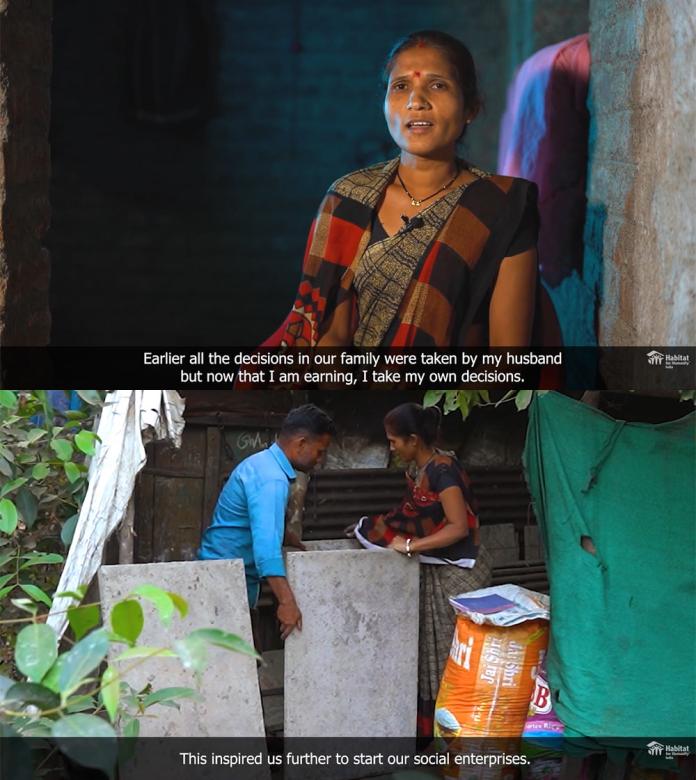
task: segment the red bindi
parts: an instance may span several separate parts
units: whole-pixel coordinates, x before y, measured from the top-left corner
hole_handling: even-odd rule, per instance
[[[417,47],[419,48],[423,48],[425,45],[425,43],[421,37],[417,42]]]
[[[420,75],[421,75],[419,71],[414,71],[414,76],[416,77],[420,77]]]

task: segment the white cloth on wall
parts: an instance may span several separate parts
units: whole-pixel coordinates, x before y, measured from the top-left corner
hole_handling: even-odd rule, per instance
[[[89,484],[79,515],[73,538],[56,592],[74,591],[81,585],[89,585],[102,562],[103,550],[107,540],[123,519],[134,490],[137,475],[146,463],[145,443],[166,438],[179,448],[184,425],[183,412],[185,404],[177,392],[170,390],[116,390],[108,394],[98,422],[97,433],[100,439],[89,467]],[[54,598],[47,622],[61,637],[67,625],[67,608],[75,602],[70,597]]]

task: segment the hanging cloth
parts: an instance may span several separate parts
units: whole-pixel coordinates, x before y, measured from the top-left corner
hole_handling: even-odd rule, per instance
[[[524,456],[526,474],[546,552],[551,601],[551,634],[547,667],[556,712],[566,728],[566,735],[661,738],[693,735],[696,694],[696,612],[693,599],[696,592],[696,414],[658,425],[618,421],[591,407],[553,392],[536,397],[532,404]],[[582,536],[591,537],[596,555],[582,546]]]

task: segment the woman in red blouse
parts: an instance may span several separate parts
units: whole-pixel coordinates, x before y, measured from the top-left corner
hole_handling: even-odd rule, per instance
[[[356,538],[367,548],[389,548],[421,562],[420,593],[418,736],[432,736],[432,719],[440,681],[451,643],[456,616],[448,601],[451,597],[487,586],[490,582],[491,558],[480,542],[476,503],[468,476],[454,454],[441,451],[435,447],[440,421],[439,408],[407,403],[392,409],[384,419],[385,432],[392,452],[408,465],[406,494],[398,506],[386,514],[361,518],[354,531]]]

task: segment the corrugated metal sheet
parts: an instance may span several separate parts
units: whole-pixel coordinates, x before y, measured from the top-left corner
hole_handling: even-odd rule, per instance
[[[337,470],[316,472],[311,479],[305,505],[304,527],[304,537],[308,539],[320,539],[341,538],[345,527],[355,522],[363,515],[369,515],[388,511],[398,503],[403,496],[406,484],[403,471],[395,469],[362,469],[358,470]],[[481,524],[494,524],[511,523],[520,526],[534,521],[530,506],[530,498],[520,470],[511,468],[474,469],[469,471],[475,493],[479,503]]]
[[[497,585],[513,583],[534,591],[545,593],[549,593],[548,577],[544,561],[531,562],[525,561],[514,565],[493,568],[492,585]]]

